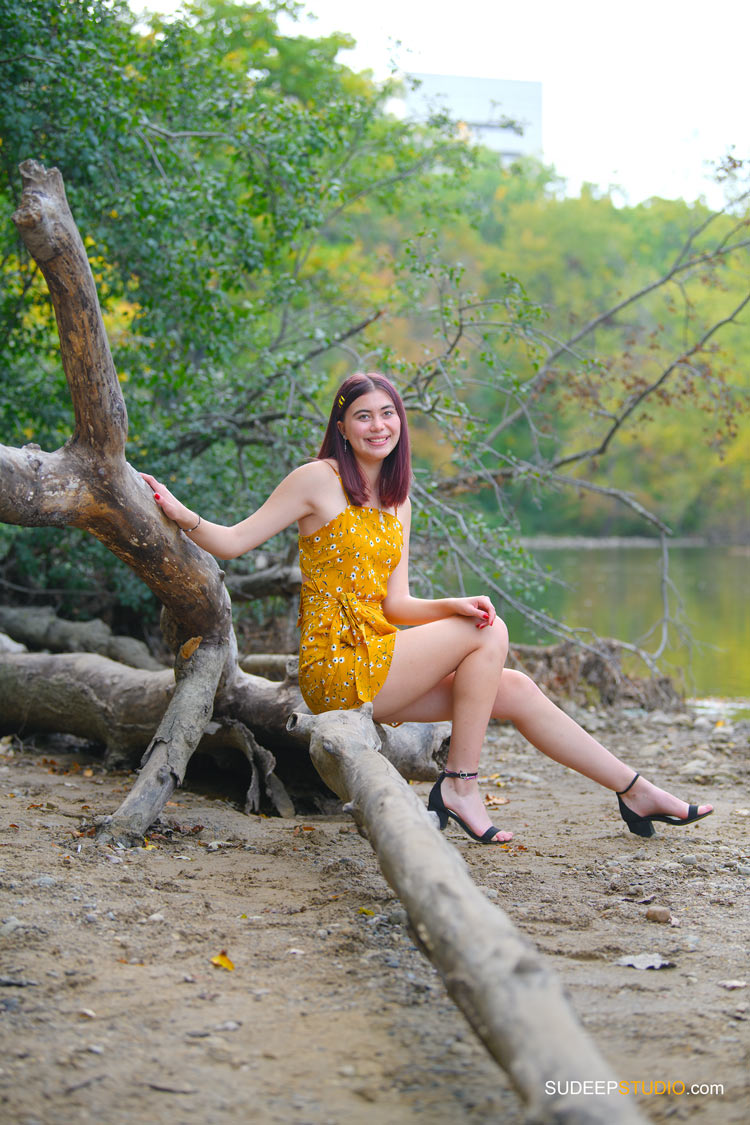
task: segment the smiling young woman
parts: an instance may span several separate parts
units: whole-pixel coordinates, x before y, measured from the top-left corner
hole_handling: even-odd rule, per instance
[[[525,674],[504,668],[508,645],[507,631],[488,596],[432,599],[413,598],[409,589],[410,451],[406,415],[398,392],[384,375],[354,374],[337,391],[318,458],[291,472],[257,511],[233,527],[209,523],[185,506],[151,475],[143,474],[161,508],[197,545],[225,560],[255,548],[292,523],[298,526],[303,581],[300,600],[300,689],[312,712],[353,708],[372,700],[374,720],[382,723],[452,721],[452,734],[447,766],[433,788],[428,801],[443,828],[451,817],[479,843],[503,843],[513,835],[492,825],[477,784],[478,763],[489,719],[509,720],[543,753],[617,793],[620,813],[631,831],[646,837],[653,833],[652,820],[685,825],[710,814],[711,806],[690,806],[641,778],[552,703]]]

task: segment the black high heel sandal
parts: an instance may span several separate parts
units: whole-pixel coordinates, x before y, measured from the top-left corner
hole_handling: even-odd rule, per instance
[[[622,801],[622,796],[630,790],[641,774],[637,771],[628,786],[622,791],[616,791],[620,813],[630,832],[644,838],[650,837],[655,834],[652,821],[656,821],[674,826],[687,825],[710,815],[713,810],[705,813],[698,813],[698,806],[690,803],[687,817],[682,818],[666,814],[652,814],[648,816],[639,816]]]
[[[445,806],[442,796],[441,789],[442,782],[446,777],[466,779],[474,779],[478,776],[477,772],[472,773],[444,770],[440,774],[429,795],[428,802],[428,811],[435,812],[438,817],[441,832],[446,828],[449,818],[454,819],[460,826],[474,841],[484,844],[492,843],[496,834],[501,830],[492,825],[480,836],[456,813]]]

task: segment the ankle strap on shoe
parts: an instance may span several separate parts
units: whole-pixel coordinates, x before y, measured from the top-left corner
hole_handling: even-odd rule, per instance
[[[479,776],[477,772],[453,771],[445,769],[443,771],[443,775],[450,778],[471,779],[475,779]]]
[[[640,772],[636,772],[634,776],[629,784],[626,788],[621,791],[615,791],[616,795],[621,796],[628,792],[632,787],[640,776]]]

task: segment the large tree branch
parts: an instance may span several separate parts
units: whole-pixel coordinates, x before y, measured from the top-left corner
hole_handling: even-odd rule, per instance
[[[95,535],[148,585],[168,611],[174,649],[192,636],[201,636],[205,643],[223,642],[231,628],[230,604],[216,562],[182,535],[176,526],[156,511],[149,488],[123,458],[128,421],[124,402],[110,353],[93,280],[83,244],[66,199],[61,176],[55,168],[49,171],[33,160],[22,164],[24,188],[21,204],[14,218],[27,248],[37,260],[50,290],[57,320],[63,366],[71,394],[76,421],[74,437],[61,449],[47,454],[33,444],[20,450],[0,446],[0,520],[26,526],[74,526]]]
[[[73,442],[96,452],[97,459],[122,455],[127,435],[127,413],[102,320],[94,281],[83,242],[70,214],[61,175],[56,168],[48,170],[34,160],[28,160],[20,166],[24,189],[20,207],[13,217],[26,246],[39,265],[48,287],[57,320],[63,364],[72,395],[76,422]]]
[[[422,802],[382,757],[371,721],[372,706],[368,703],[358,712],[334,712],[314,717],[293,714],[289,724],[309,732],[311,757],[325,781],[343,800],[373,847],[384,875],[404,905],[417,942],[442,975],[448,991],[492,1056],[505,1069],[536,1122],[622,1125],[643,1122],[634,1104],[615,1094],[616,1082],[600,1053],[579,1024],[554,975],[501,909],[490,903],[472,881],[462,857],[438,832]],[[610,1081],[609,1097],[549,1096],[545,1082],[567,1083],[574,1079]]]

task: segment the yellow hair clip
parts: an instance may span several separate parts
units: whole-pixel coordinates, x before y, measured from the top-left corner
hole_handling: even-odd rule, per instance
[[[338,399],[338,402],[339,406],[343,406],[345,401],[345,397],[341,394]]]

